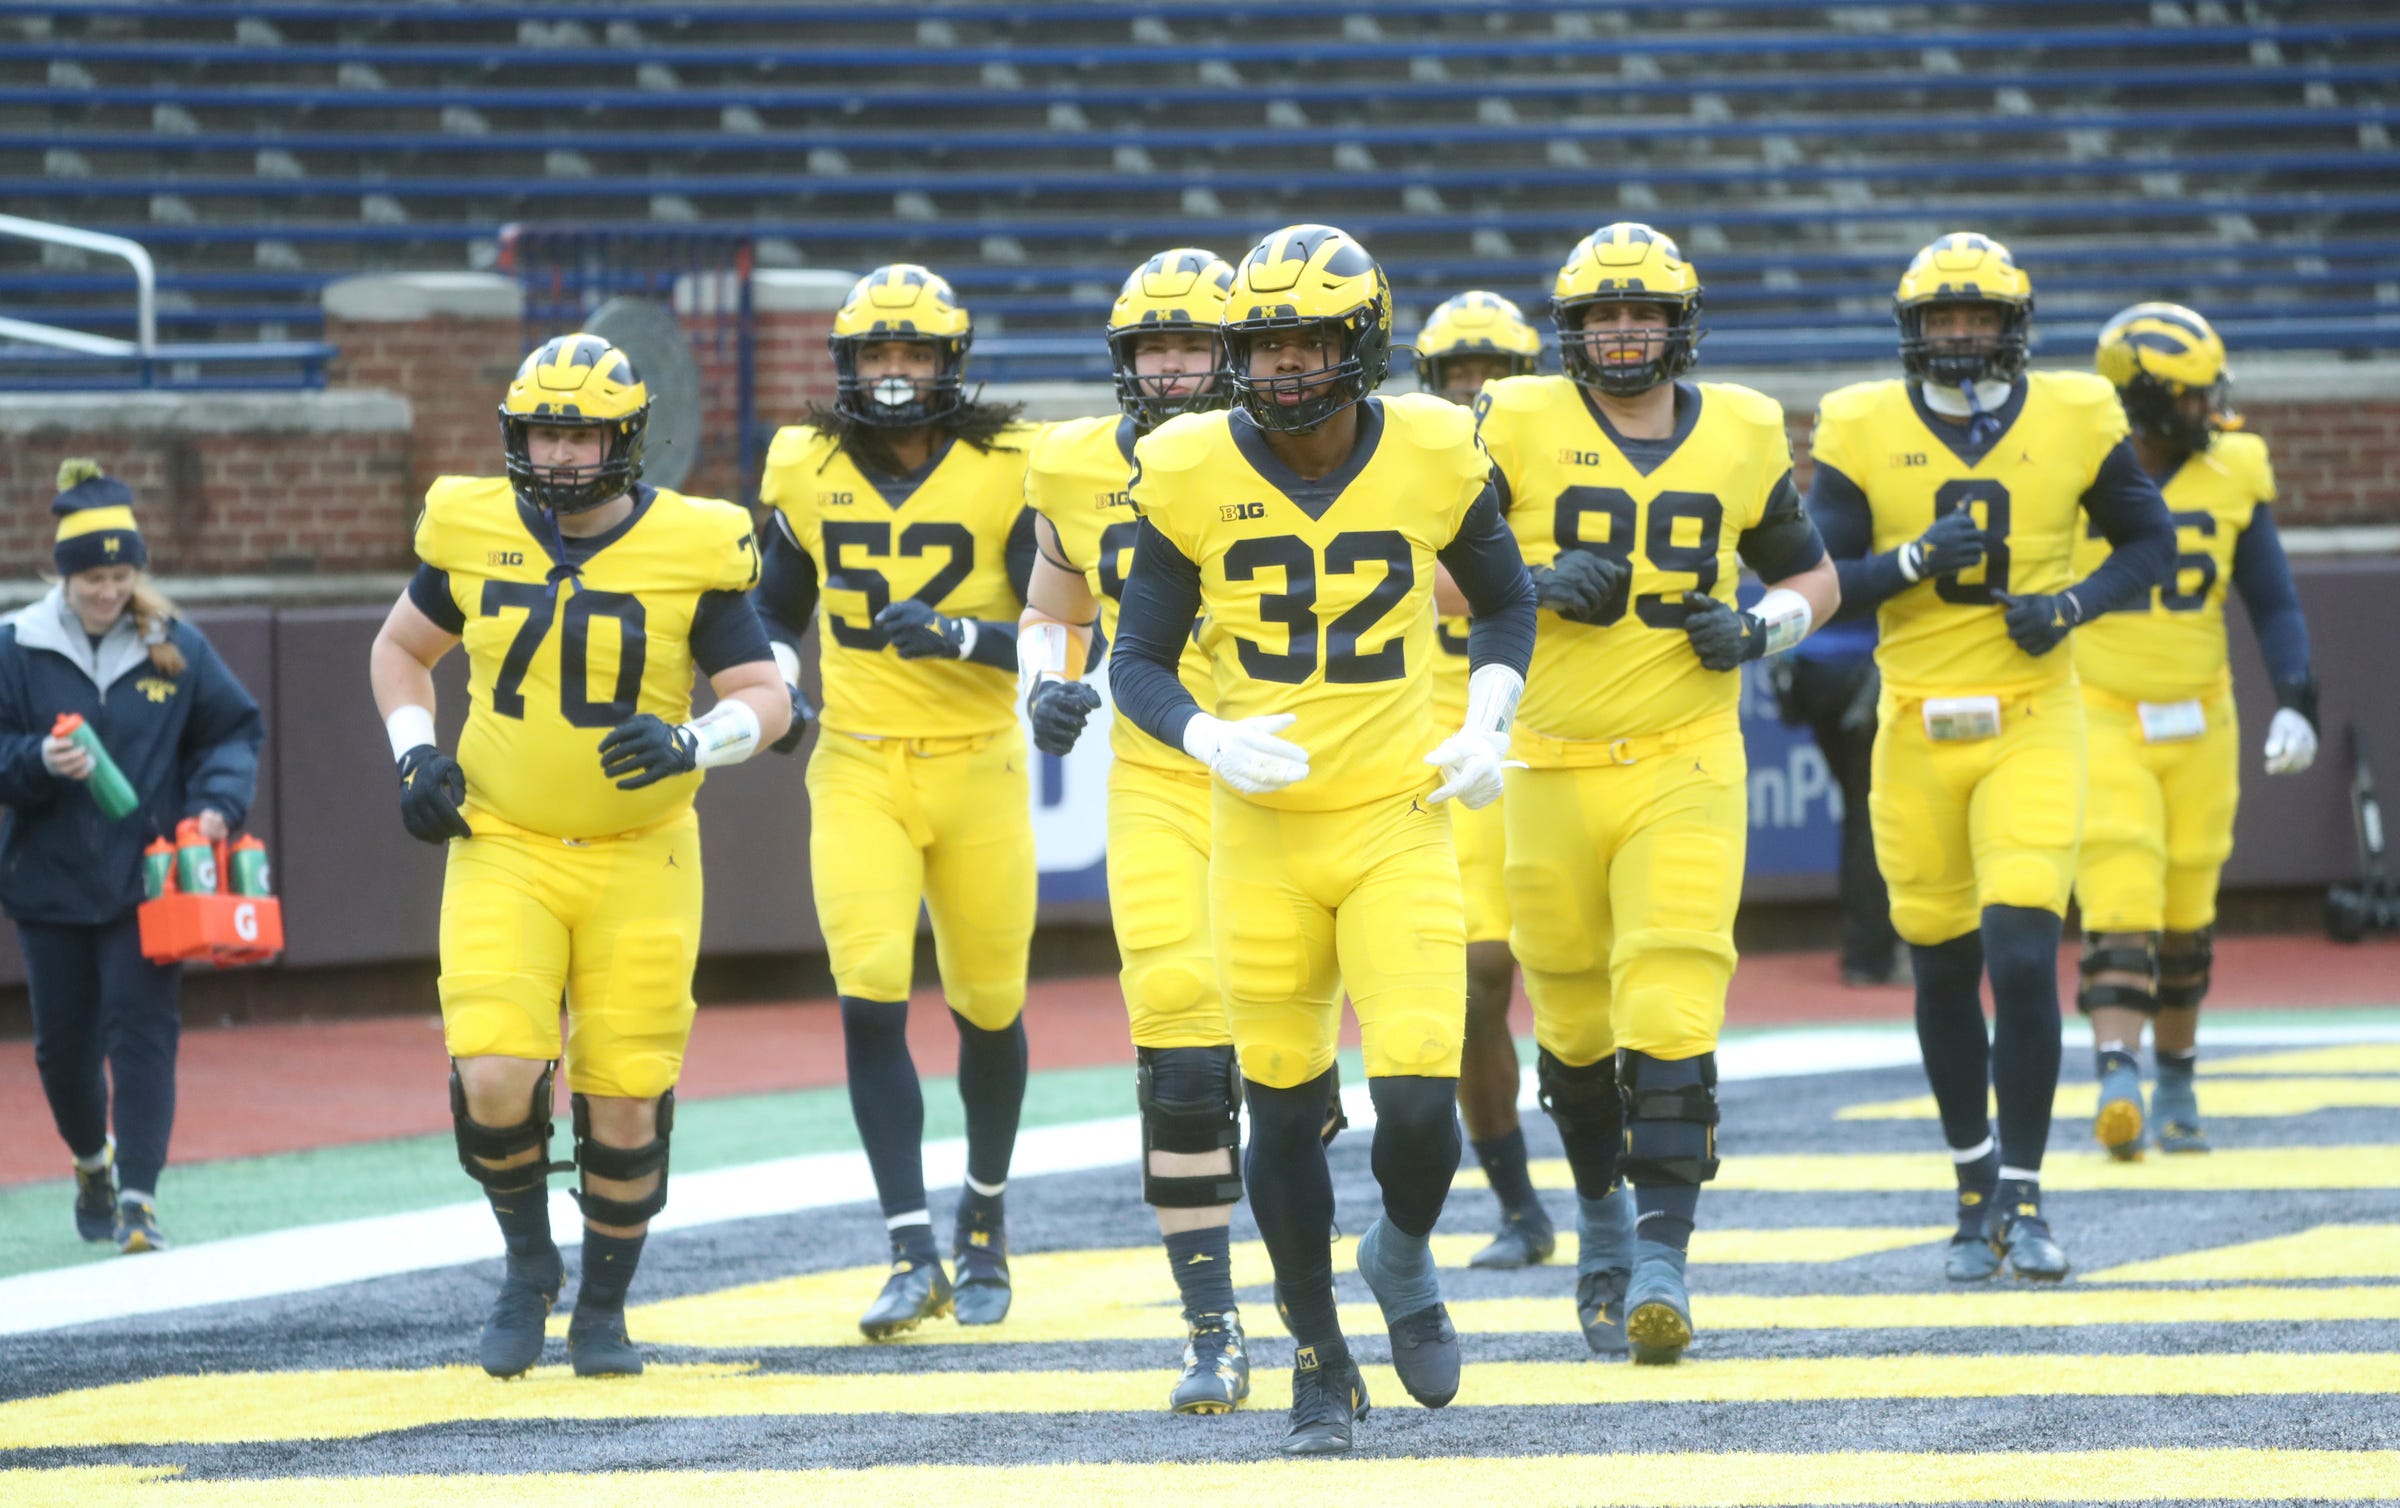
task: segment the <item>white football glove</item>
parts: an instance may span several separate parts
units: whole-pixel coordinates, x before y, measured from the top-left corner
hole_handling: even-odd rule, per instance
[[[2293,774],[2308,770],[2316,758],[2319,742],[2316,732],[2303,714],[2290,708],[2280,708],[2271,720],[2264,747],[2265,770],[2270,775]]]
[[[1507,734],[1464,728],[1448,737],[1424,758],[1427,763],[1439,767],[1445,780],[1427,799],[1430,806],[1455,798],[1468,809],[1483,809],[1503,795],[1503,772],[1509,740]]]
[[[1307,750],[1275,735],[1295,723],[1296,714],[1281,713],[1228,721],[1202,713],[1193,715],[1183,732],[1184,751],[1208,767],[1231,788],[1251,796],[1279,791],[1306,778],[1309,772]]]

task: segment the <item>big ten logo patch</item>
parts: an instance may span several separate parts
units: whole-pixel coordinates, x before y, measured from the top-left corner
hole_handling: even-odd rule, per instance
[[[1894,469],[1925,467],[1928,463],[1927,452],[1915,453],[1892,453],[1889,464]]]
[[[1602,452],[1575,449],[1570,447],[1562,447],[1558,455],[1558,463],[1563,466],[1588,467],[1604,464]]]
[[[1095,493],[1093,506],[1098,510],[1106,510],[1121,507],[1133,507],[1130,490],[1118,490]]]
[[[855,503],[854,493],[847,491],[822,491],[817,494],[817,502],[820,507],[848,507]]]
[[[163,703],[175,694],[178,688],[174,681],[145,675],[137,680],[136,689],[152,703]]]
[[[493,550],[488,552],[488,565],[495,567],[519,567],[525,563],[525,555],[523,551],[515,550]]]
[[[1263,500],[1243,503],[1221,505],[1221,519],[1228,522],[1262,519],[1266,517],[1266,506]]]

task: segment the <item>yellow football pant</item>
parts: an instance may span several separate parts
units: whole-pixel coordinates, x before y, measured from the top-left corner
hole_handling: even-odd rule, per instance
[[[1506,844],[1504,800],[1476,811],[1450,802],[1452,830],[1463,887],[1467,943],[1508,940],[1511,920],[1504,870]]]
[[[2089,752],[2089,799],[2076,878],[2076,894],[2085,930],[2109,932],[2199,931],[2215,922],[2219,875],[2233,848],[2233,825],[2239,797],[2239,724],[2230,689],[2203,700],[2207,729],[2197,738],[2155,744],[2144,741],[2136,703],[2085,686],[2083,693]]]
[[[910,993],[916,923],[920,901],[930,915],[941,982],[949,1006],[978,1027],[994,1031],[1011,1025],[1023,1008],[1038,881],[1022,731],[1013,725],[993,735],[938,739],[865,739],[829,730],[820,734],[806,777],[812,806],[811,870],[819,918],[840,995],[878,1001],[904,1001]]]
[[[1293,1088],[1322,1074],[1334,1061],[1344,986],[1359,1022],[1367,1076],[1457,1077],[1464,1034],[1465,984],[1463,900],[1447,813],[1405,796],[1338,811],[1289,811],[1259,806],[1219,784],[1213,791],[1209,913],[1219,972],[1245,1077],[1271,1088]]]
[[[1897,694],[1886,685],[1879,707],[1880,724],[1872,755],[1870,811],[1877,858],[1890,890],[1893,927],[1906,942],[1930,947],[1977,930],[1983,908],[1997,905],[2065,912],[2075,877],[2085,786],[2084,703],[2072,676],[2040,690],[2002,697],[1999,736],[1978,741],[1935,743],[1925,729],[1921,699]]]
[[[1106,863],[1111,916],[1121,960],[1120,980],[1134,1045],[1147,1048],[1220,1047],[1233,1040],[1230,1019],[1218,981],[1210,936],[1208,899],[1211,837],[1211,780],[1205,770],[1169,771],[1117,760],[1109,776]]]
[[[1622,1048],[1674,1061],[1715,1049],[1736,957],[1731,931],[1742,888],[1747,838],[1747,762],[1737,717],[1730,712],[1661,734],[1602,743],[1553,740],[1520,728],[1514,750],[1533,767],[1507,772],[1506,882],[1513,919],[1511,946],[1523,969],[1539,1045],[1570,1066],[1586,1066]]]
[[[697,816],[689,810],[641,834],[575,842],[524,832],[470,808],[475,836],[448,844],[440,926],[440,994],[447,1051],[454,1057],[495,1056],[542,1060],[561,1058],[560,1013],[563,992],[568,1023],[564,1055],[569,1087],[579,1093],[642,1099],[658,1096],[677,1082],[695,1011],[691,983],[701,935],[703,889]]]

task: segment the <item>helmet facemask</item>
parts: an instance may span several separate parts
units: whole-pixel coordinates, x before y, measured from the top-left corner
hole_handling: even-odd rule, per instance
[[[1901,332],[1900,348],[1904,372],[1916,382],[1950,388],[1981,382],[2011,383],[2023,372],[2027,358],[2032,310],[2030,301],[2020,305],[1998,298],[1935,298],[1895,308],[1895,316]],[[1997,335],[1930,338],[1924,333],[1927,311],[1944,306],[1972,305],[2001,311],[2005,319]]]
[[[2222,376],[2203,391],[2144,371],[2118,389],[2129,426],[2136,434],[2194,454],[2207,448],[2228,409],[2228,384]],[[2204,393],[2205,401],[2196,407],[2186,400],[2195,393]]]
[[[1111,330],[1107,337],[1116,396],[1122,410],[1143,434],[1183,414],[1223,410],[1232,403],[1233,385],[1226,355],[1227,343],[1219,330],[1202,324],[1161,324]],[[1140,375],[1136,361],[1144,338],[1154,334],[1204,334],[1210,342],[1209,364],[1198,372],[1188,371],[1182,376],[1205,378],[1204,384],[1190,392],[1169,395],[1158,391],[1159,384],[1172,378]]]
[[[646,404],[634,414],[618,419],[529,418],[503,412],[501,416],[506,473],[519,499],[559,517],[597,509],[631,490],[641,475],[648,411]],[[531,431],[538,427],[601,431],[606,441],[601,461],[592,466],[562,467],[536,465],[531,455]]]
[[[1697,327],[1702,297],[1696,289],[1686,297],[1643,297],[1613,290],[1579,298],[1552,301],[1552,315],[1564,371],[1577,383],[1614,397],[1633,398],[1683,374],[1696,362],[1696,347],[1704,332]],[[1585,330],[1582,323],[1594,307],[1642,303],[1667,310],[1670,322],[1663,328]],[[1607,360],[1604,353],[1639,348],[1643,354],[1640,360]]]
[[[963,370],[972,335],[936,336],[880,333],[833,337],[830,344],[836,379],[835,412],[868,428],[900,430],[926,427],[956,409],[963,400]],[[917,379],[895,375],[869,379],[859,373],[859,357],[867,346],[900,343],[931,345],[937,355],[934,374]]]
[[[1389,337],[1379,308],[1370,303],[1337,320],[1283,315],[1229,323],[1223,329],[1233,395],[1262,430],[1296,435],[1312,432],[1334,416],[1362,401],[1387,376],[1390,356]],[[1329,327],[1339,354],[1329,366],[1286,375],[1253,375],[1252,356],[1255,345],[1269,333]]]

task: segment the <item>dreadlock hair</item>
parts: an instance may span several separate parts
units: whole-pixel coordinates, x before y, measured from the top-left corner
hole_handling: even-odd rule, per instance
[[[837,451],[845,452],[865,470],[893,477],[903,476],[908,469],[901,464],[881,430],[861,423],[823,403],[810,403],[804,421],[819,433],[835,439]],[[1003,430],[1022,416],[1023,403],[990,403],[975,399],[963,399],[927,426],[982,451],[1007,448],[994,444]]]

